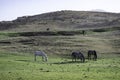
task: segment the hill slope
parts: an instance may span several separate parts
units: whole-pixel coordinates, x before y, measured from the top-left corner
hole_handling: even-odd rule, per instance
[[[66,55],[71,54],[72,51],[82,51],[85,55],[86,56],[87,55],[87,51],[91,49],[94,50],[96,50],[99,54],[99,58],[101,54],[102,55],[106,55],[108,56],[107,54],[112,57],[114,56],[110,54],[116,54],[117,56],[120,52],[120,26],[120,14],[111,13],[95,12],[87,12],[81,11],[83,12],[77,11],[57,11],[59,12],[55,12],[47,13],[39,15],[23,17],[19,17],[18,19],[8,22],[1,22],[0,25],[0,50],[11,52],[18,52],[18,54],[23,53],[32,53],[37,50],[42,50],[46,52],[49,55],[55,54],[60,55]],[[85,33],[85,35],[81,34],[83,30],[80,29],[84,29]]]
[[[7,30],[20,32],[23,31],[27,32],[36,31],[46,31],[47,27],[48,28],[53,31],[56,30],[74,30],[72,29],[76,30],[81,29],[96,28],[113,27],[119,27],[120,23],[120,14],[114,13],[98,12],[79,11],[56,11],[58,12],[53,12],[41,14],[40,15],[28,16],[18,17],[16,20],[4,22],[0,22],[0,30]]]

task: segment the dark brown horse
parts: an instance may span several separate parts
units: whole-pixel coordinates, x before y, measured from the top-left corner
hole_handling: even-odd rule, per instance
[[[77,58],[78,59],[82,60],[80,61],[84,63],[85,62],[85,58],[83,54],[80,52],[72,52],[71,57],[72,55],[72,62],[74,58],[76,62]]]
[[[88,53],[88,60],[94,59],[92,60],[97,60],[97,54],[95,50],[89,50]],[[92,57],[93,55],[93,59]]]

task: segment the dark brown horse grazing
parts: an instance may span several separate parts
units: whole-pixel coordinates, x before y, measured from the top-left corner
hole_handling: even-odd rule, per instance
[[[85,58],[83,54],[80,52],[72,52],[71,57],[72,55],[72,62],[74,58],[76,62],[77,58],[78,59],[82,60],[80,61],[84,63],[85,62]]]
[[[89,50],[88,53],[88,60],[92,60],[91,59],[93,55],[93,60],[97,60],[97,54],[95,50]]]

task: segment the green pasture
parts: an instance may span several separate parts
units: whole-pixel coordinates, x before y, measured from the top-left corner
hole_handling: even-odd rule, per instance
[[[119,58],[120,56],[116,55],[116,57],[112,58],[104,58],[106,59],[101,58],[96,61],[88,61],[87,58],[85,63],[81,63],[80,61],[74,62],[70,61],[72,60],[67,58],[53,57],[49,56],[49,58],[48,62],[42,62],[41,57],[37,57],[37,61],[35,63],[34,58],[34,56],[32,55],[18,55],[1,52],[0,53],[0,80],[99,80],[103,79],[104,80],[119,80],[120,78],[120,58]]]
[[[65,35],[50,35],[40,36],[42,35],[37,36],[33,35],[29,36],[20,36],[21,32],[20,34],[12,32],[0,32],[0,80],[119,80],[120,78],[120,33],[119,29],[114,29],[110,30],[106,29],[97,29],[93,30],[86,30],[86,34],[84,35],[80,33],[73,31],[74,35],[66,35],[66,34],[71,32],[63,31]],[[81,63],[80,61],[74,62],[71,61],[71,57],[70,56],[72,51],[80,51],[84,54],[86,59],[85,63]],[[48,62],[42,62],[41,57],[37,57],[37,61],[35,63],[34,59],[33,52],[37,50],[41,50],[45,52],[48,56]],[[92,61],[94,60],[88,61],[87,58],[87,51],[89,50],[96,50],[98,55],[98,57],[97,61]]]

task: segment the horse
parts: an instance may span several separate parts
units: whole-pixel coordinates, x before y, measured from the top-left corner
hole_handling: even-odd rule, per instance
[[[72,55],[72,62],[74,58],[76,63],[77,58],[78,59],[82,60],[80,61],[84,63],[85,62],[85,58],[83,54],[80,52],[72,52],[71,57]]]
[[[88,60],[91,60],[93,54],[93,60],[97,60],[97,52],[94,50],[89,50],[88,53]]]
[[[42,56],[42,60],[45,61],[49,60],[48,59],[47,54],[46,54],[42,51],[35,51],[34,55],[34,59],[36,62],[36,56]]]

